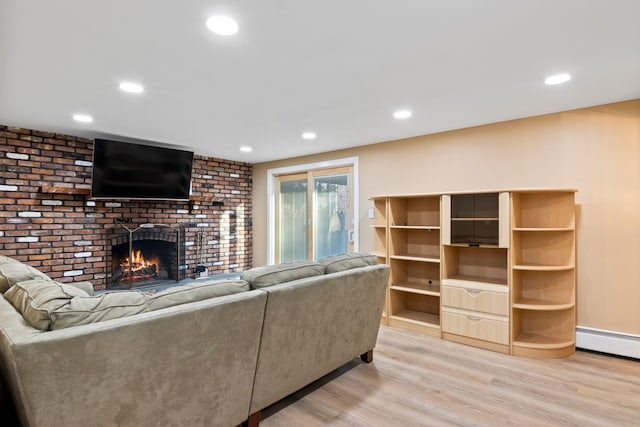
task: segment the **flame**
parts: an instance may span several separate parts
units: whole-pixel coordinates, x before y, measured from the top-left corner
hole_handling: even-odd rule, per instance
[[[141,250],[136,250],[132,252],[132,261],[131,263],[132,271],[137,271],[141,269],[146,268],[153,265],[156,265],[156,269],[159,270],[159,258],[153,258],[146,260]],[[121,262],[121,266],[128,268],[129,264],[129,257],[125,257]]]

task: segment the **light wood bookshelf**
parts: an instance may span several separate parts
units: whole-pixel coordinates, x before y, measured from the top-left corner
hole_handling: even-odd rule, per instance
[[[371,225],[374,235],[374,248],[373,253],[378,258],[378,263],[389,264],[389,258],[388,247],[389,243],[388,220],[388,197],[384,196],[370,198],[373,202],[373,224]],[[389,283],[387,285],[385,303],[381,319],[381,324],[388,325],[388,319],[390,294]]]
[[[510,353],[509,322],[510,309],[509,284],[509,259],[508,254],[509,240],[508,217],[509,194],[505,192],[456,195],[443,195],[443,217],[452,224],[443,237],[442,300],[442,331],[445,339],[504,353]]]
[[[576,326],[575,293],[576,282],[575,273],[575,191],[542,191],[538,192],[513,192],[511,197],[512,245],[511,261],[512,301],[511,354],[531,357],[564,357],[575,353],[575,330]]]
[[[391,270],[385,315],[387,324],[440,337],[440,260],[441,256],[440,231],[440,194],[428,195],[386,196],[373,197],[374,209],[373,227],[374,231],[374,250],[377,255],[385,254],[387,263],[391,265]],[[385,225],[383,233],[381,225]]]
[[[380,261],[391,265],[391,271],[382,323],[502,353],[531,357],[563,357],[575,352],[575,235],[574,190],[523,189],[487,191],[373,196],[374,216],[371,226],[374,234],[374,252]]]

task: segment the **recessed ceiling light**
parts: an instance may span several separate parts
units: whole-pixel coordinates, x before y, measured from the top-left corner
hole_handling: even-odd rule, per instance
[[[409,118],[412,116],[412,112],[409,110],[398,110],[393,113],[393,117],[396,119],[404,119]]]
[[[247,153],[252,151],[252,148],[248,146],[242,146],[241,148],[240,146],[240,151]]]
[[[566,73],[560,73],[562,74],[558,74],[550,76],[545,79],[545,84],[550,85],[555,85],[559,84],[564,83],[570,80],[571,78],[570,74]]]
[[[120,89],[126,92],[133,93],[141,93],[144,91],[144,87],[140,84],[132,82],[122,82],[118,85]]]
[[[227,16],[216,15],[208,18],[206,24],[209,30],[216,34],[226,36],[235,34],[238,30],[238,26],[237,22],[233,19]]]
[[[307,140],[311,140],[316,138],[318,136],[313,132],[305,132],[302,134],[302,138]]]
[[[73,119],[76,121],[85,123],[89,123],[93,121],[93,119],[90,115],[78,113],[77,113],[73,115]]]

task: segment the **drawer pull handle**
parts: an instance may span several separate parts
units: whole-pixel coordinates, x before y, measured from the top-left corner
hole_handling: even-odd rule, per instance
[[[480,293],[481,291],[482,290],[472,289],[466,289],[466,292],[472,294],[476,295]]]
[[[480,321],[481,319],[480,317],[466,316],[468,320],[473,321]]]

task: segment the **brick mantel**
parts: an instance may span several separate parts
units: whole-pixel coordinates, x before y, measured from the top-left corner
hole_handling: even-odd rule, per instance
[[[91,200],[88,195],[91,182],[93,140],[65,135],[0,125],[0,254],[14,257],[39,269],[53,278],[62,282],[90,280],[98,290],[106,285],[106,270],[107,230],[117,221],[136,223],[159,223],[184,227],[186,252],[185,261],[187,276],[194,276],[196,264],[204,264],[211,274],[242,270],[251,266],[252,258],[251,202],[252,190],[250,164],[195,155],[192,179],[192,202],[150,201]],[[196,236],[203,232],[206,238],[200,259],[196,259]]]

